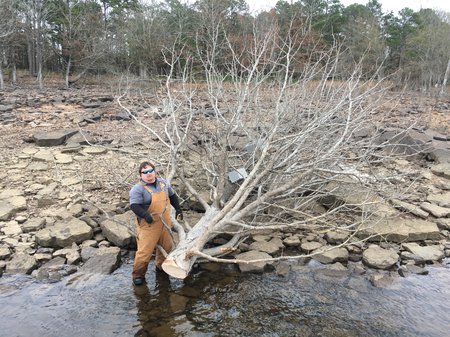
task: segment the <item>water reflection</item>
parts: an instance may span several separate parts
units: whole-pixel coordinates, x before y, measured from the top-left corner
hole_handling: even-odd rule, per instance
[[[373,287],[365,276],[359,276],[347,271],[335,271],[319,266],[297,266],[284,278],[273,273],[240,275],[231,265],[219,270],[197,270],[184,281],[167,277],[164,273],[148,273],[147,285],[136,287],[130,282],[131,264],[126,264],[110,276],[82,277],[53,284],[41,284],[28,277],[7,276],[0,278],[0,336],[130,336],[249,336],[300,336],[416,336],[439,337],[448,336],[450,321],[448,315],[450,295],[450,271],[447,267],[431,268],[428,276],[393,277],[391,283],[382,288]]]

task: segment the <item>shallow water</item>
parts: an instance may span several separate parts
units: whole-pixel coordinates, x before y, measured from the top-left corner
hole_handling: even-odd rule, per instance
[[[77,274],[59,283],[42,284],[27,276],[5,276],[0,279],[0,336],[43,336],[47,337],[112,336],[280,336],[409,336],[445,337],[450,336],[450,268],[446,267],[429,267],[429,275],[398,278],[391,284],[383,288],[373,287],[366,277],[332,272],[317,266],[296,267],[286,278],[272,273],[258,274],[240,274],[231,266],[215,272],[198,270],[185,280],[177,280],[149,272],[147,286],[135,287],[130,282],[131,264],[127,263],[111,275],[86,276]]]

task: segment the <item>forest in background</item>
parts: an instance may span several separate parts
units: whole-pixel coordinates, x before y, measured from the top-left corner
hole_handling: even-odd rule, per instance
[[[237,61],[245,73],[246,64],[250,65],[263,36],[271,29],[276,37],[259,63],[260,71],[264,70],[266,56],[268,68],[275,53],[279,62],[292,59],[287,54],[295,50],[295,59],[288,64],[292,72],[300,79],[310,63],[319,64],[322,58],[329,60],[330,54],[337,54],[335,78],[344,80],[353,74],[355,68],[359,68],[362,78],[388,78],[399,87],[428,89],[437,86],[446,86],[450,53],[450,14],[429,9],[413,10],[407,7],[397,13],[385,12],[378,0],[371,0],[365,5],[355,4],[345,7],[337,0],[322,0],[278,1],[274,8],[254,14],[250,14],[245,0],[201,0],[190,2],[175,0],[0,0],[0,89],[4,88],[6,83],[17,84],[17,70],[25,70],[35,77],[40,88],[44,87],[46,74],[59,73],[67,87],[86,75],[133,75],[143,79],[161,76],[181,77],[188,67],[190,76],[202,80],[204,68],[209,66],[204,56],[212,55],[223,77]]]

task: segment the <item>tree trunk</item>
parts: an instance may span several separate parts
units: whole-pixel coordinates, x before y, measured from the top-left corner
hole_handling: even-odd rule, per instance
[[[69,60],[68,58],[65,74],[65,87],[68,88],[69,88],[70,83],[69,79],[71,64],[71,59],[69,56]]]
[[[36,74],[36,70],[35,63],[36,65],[35,58],[35,51],[34,44],[32,39],[29,39],[27,45],[28,63],[29,73],[31,76],[35,76]]]
[[[443,81],[440,93],[441,96],[446,88],[446,86],[449,74],[450,74],[450,57],[449,59],[446,70]]]
[[[4,82],[3,67],[0,61],[0,90],[4,90]]]
[[[17,82],[17,68],[15,62],[12,66],[12,83],[14,86]]]
[[[197,258],[194,252],[203,248],[203,247],[211,237],[211,221],[220,211],[218,208],[212,207],[206,211],[206,212],[200,221],[188,233],[185,240],[179,243],[177,247],[169,254],[162,266],[163,270],[168,274],[176,278],[184,279],[189,273]]]
[[[140,79],[146,79],[147,77],[147,69],[145,63],[142,61],[140,61],[139,64],[139,75]]]

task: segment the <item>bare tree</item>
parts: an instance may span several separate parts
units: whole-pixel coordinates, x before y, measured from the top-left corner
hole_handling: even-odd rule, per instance
[[[162,269],[174,277],[185,278],[198,257],[220,262],[245,262],[235,259],[223,259],[217,257],[232,252],[239,243],[249,235],[263,231],[310,228],[321,229],[342,229],[354,235],[374,210],[369,193],[352,204],[335,204],[331,197],[343,181],[347,184],[359,184],[370,160],[380,158],[374,155],[377,148],[372,141],[378,127],[373,117],[381,88],[379,82],[362,81],[358,65],[347,81],[333,81],[340,54],[337,46],[328,51],[316,50],[313,59],[318,61],[303,64],[301,75],[294,66],[302,44],[298,35],[279,36],[277,24],[259,26],[254,24],[254,39],[245,51],[236,52],[230,42],[228,59],[217,61],[214,47],[199,51],[206,83],[193,83],[189,64],[185,64],[182,78],[175,81],[172,75],[179,66],[179,49],[165,51],[166,61],[172,71],[168,74],[165,85],[164,110],[169,113],[163,133],[149,126],[144,126],[159,138],[171,152],[168,179],[179,178],[186,188],[186,194],[195,197],[204,208],[205,213],[195,225],[175,223],[179,239],[177,247],[167,257]],[[226,235],[230,242],[222,246],[205,249],[205,245],[217,235]],[[315,213],[312,206],[319,201],[328,207],[324,213]],[[364,137],[357,137],[355,133],[367,128],[371,131]],[[275,259],[292,258],[283,256]]]
[[[4,74],[3,70],[4,64],[8,63],[7,53],[9,48],[8,47],[11,41],[12,36],[16,32],[17,28],[17,19],[15,14],[14,5],[13,1],[5,0],[0,3],[0,90],[4,90]]]

